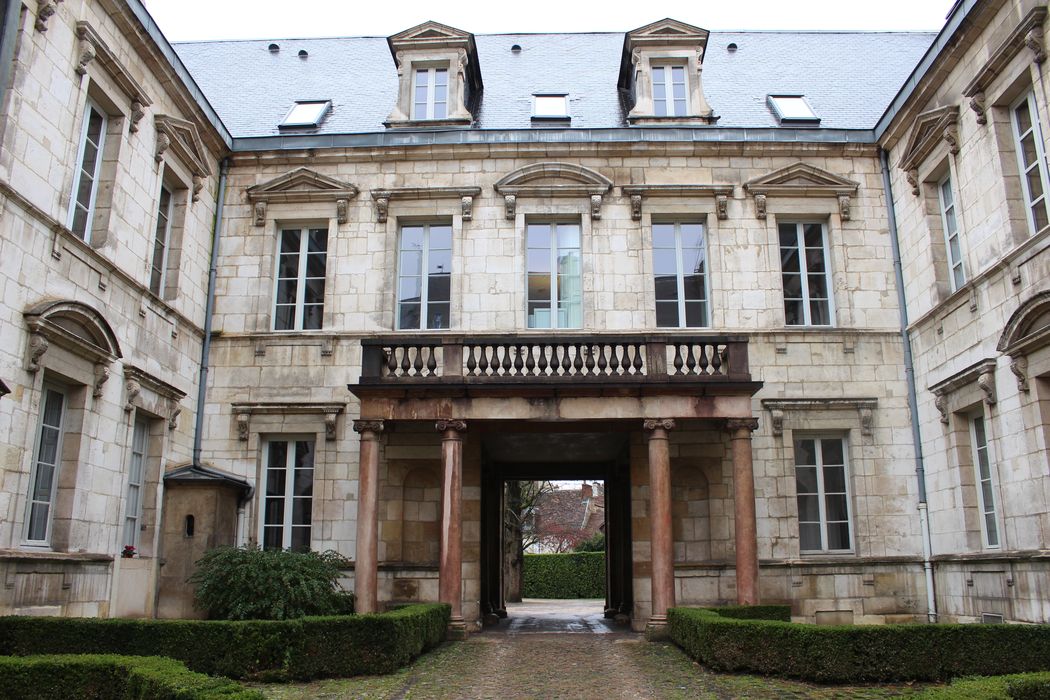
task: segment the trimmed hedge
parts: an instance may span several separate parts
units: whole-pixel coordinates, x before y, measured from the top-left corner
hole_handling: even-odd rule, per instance
[[[735,605],[706,609],[715,612],[721,617],[737,619],[764,620],[773,620],[787,622],[791,622],[791,605]]]
[[[224,678],[215,678],[189,671],[183,663],[170,659],[154,657],[106,655],[51,655],[22,657],[0,657],[0,697],[24,700],[45,700],[64,697],[97,700],[263,700],[263,695]]]
[[[999,676],[971,678],[961,678],[944,687],[927,689],[917,697],[921,700],[1047,700],[1050,696],[1050,673],[1033,673]]]
[[[573,552],[552,554],[525,554],[524,559],[524,584],[523,597],[550,599],[605,598],[605,552]]]
[[[717,671],[757,673],[831,683],[886,682],[922,680],[945,680],[966,675],[992,675],[1050,670],[1050,625],[961,625],[957,624],[860,626],[819,626],[778,621],[727,618],[712,610],[677,608],[668,611],[669,635],[692,658]]]
[[[410,605],[389,613],[347,616],[311,617],[280,621],[147,620],[31,617],[0,617],[0,654],[22,656],[36,654],[99,653],[165,657],[182,661],[191,671],[234,678],[307,679],[393,672],[416,656],[444,640],[451,610],[446,604]]]

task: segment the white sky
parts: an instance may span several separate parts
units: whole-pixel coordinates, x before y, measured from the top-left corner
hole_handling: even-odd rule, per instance
[[[144,0],[146,6],[170,41],[345,36],[387,36],[430,19],[478,34],[491,33],[627,31],[667,16],[711,30],[748,29],[777,29],[912,30],[937,31],[955,0],[736,0],[732,2],[669,0],[650,6],[645,3],[604,3],[558,0],[526,0],[521,2],[465,0],[449,3],[418,0],[375,2],[344,0]]]

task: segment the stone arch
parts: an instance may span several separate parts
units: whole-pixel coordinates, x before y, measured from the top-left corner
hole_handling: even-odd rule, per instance
[[[406,563],[419,564],[435,564],[439,562],[440,546],[441,486],[437,470],[434,466],[419,466],[408,471],[405,475],[402,486],[401,560]]]
[[[495,185],[497,191],[501,192],[502,188],[536,184],[540,181],[557,180],[564,180],[583,185],[611,188],[613,184],[611,180],[598,172],[580,165],[561,162],[542,162],[528,165],[511,172],[498,181]]]
[[[1022,345],[1029,345],[1029,341],[1035,340],[1037,336],[1043,337],[1050,345],[1050,291],[1044,291],[1035,295],[1020,305],[1011,316],[997,345],[997,350],[1013,355],[1015,351],[1020,350]]]
[[[23,313],[31,334],[41,336],[97,363],[108,363],[123,356],[117,338],[110,325],[99,311],[83,303],[70,300],[41,302]],[[35,363],[31,357],[30,370]]]
[[[671,477],[672,495],[672,520],[674,547],[674,558],[676,562],[692,562],[710,559],[710,520],[709,485],[708,480],[702,468],[695,464],[673,464]]]

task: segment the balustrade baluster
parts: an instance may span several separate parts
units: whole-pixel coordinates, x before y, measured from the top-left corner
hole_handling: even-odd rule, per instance
[[[589,343],[584,346],[585,360],[584,366],[586,371],[585,374],[590,375],[594,374],[595,363],[594,352],[594,344]]]
[[[401,355],[402,359],[400,364],[401,376],[410,376],[409,374],[412,364],[410,357],[409,346],[400,346]]]
[[[673,363],[675,370],[674,374],[679,375],[683,374],[682,368],[684,363],[681,352],[681,344],[675,342],[674,346],[675,352]]]
[[[573,370],[575,375],[580,375],[584,364],[582,356],[581,343],[577,343],[574,345],[575,353],[573,360]]]
[[[642,359],[643,345],[639,343],[635,344],[631,344],[634,350],[634,356],[632,362],[633,374],[637,375],[642,373],[643,362]]]
[[[597,361],[598,373],[603,376],[607,374],[607,370],[608,364],[605,353],[606,345],[603,343],[598,345],[599,352],[599,356]]]
[[[721,374],[721,368],[723,364],[721,357],[721,353],[717,344],[712,344],[712,355],[711,366],[714,374]]]
[[[706,343],[699,343],[699,374],[705,375],[708,374],[709,361],[707,351],[707,347]]]
[[[466,366],[468,371],[468,376],[473,376],[478,366],[477,360],[475,358],[475,345],[468,345],[468,354],[466,362]]]
[[[697,360],[694,353],[694,344],[690,342],[685,345],[686,355],[685,360],[686,374],[693,374],[697,365]]]
[[[609,364],[610,370],[610,374],[618,376],[621,365],[619,354],[623,346],[617,343],[610,344],[610,360]],[[626,366],[623,367],[626,373]]]
[[[512,347],[511,345],[502,345],[502,355],[501,367],[503,375],[510,375],[510,370],[513,366],[513,362],[510,356]]]
[[[523,374],[524,361],[522,357],[525,346],[519,345],[515,346],[514,371],[514,376],[522,376]]]
[[[539,376],[547,376],[547,372],[549,365],[547,355],[548,346],[545,344],[541,344],[538,346],[539,354],[538,362]]]
[[[396,376],[398,365],[396,358],[396,347],[392,346],[389,348],[385,348],[384,353],[386,362],[387,376]]]
[[[436,348],[430,345],[429,350],[428,358],[426,366],[427,370],[427,376],[436,376],[437,365],[438,365],[436,357]]]
[[[534,352],[535,346],[531,344],[528,345],[524,346],[527,350],[527,356],[525,360],[525,370],[524,374],[527,376],[533,376],[536,365],[534,358]]]
[[[568,376],[572,367],[572,361],[570,357],[570,346],[567,344],[558,344],[561,351],[561,362],[562,376]]]
[[[480,347],[480,355],[479,364],[478,364],[481,376],[485,376],[488,374],[489,364],[488,354],[489,346],[483,343]]]
[[[424,362],[422,357],[423,351],[423,346],[417,346],[412,349],[414,350],[412,364],[413,372],[415,376],[421,376],[421,371],[424,366]]]

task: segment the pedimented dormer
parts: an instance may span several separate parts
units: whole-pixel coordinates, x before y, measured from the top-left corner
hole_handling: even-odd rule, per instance
[[[630,94],[632,106],[627,118],[631,124],[712,124],[718,120],[705,98],[701,79],[703,59],[709,35],[709,31],[672,19],[664,19],[626,33],[618,86]]]
[[[470,125],[474,118],[470,108],[483,87],[476,45],[472,34],[433,21],[429,21],[389,37],[388,42],[398,70],[399,84],[397,103],[385,123],[387,127],[404,127]]]
[[[358,195],[359,190],[354,185],[336,180],[305,167],[300,167],[271,180],[251,187],[247,189],[247,198],[253,205],[253,218],[256,226],[263,226],[267,218],[267,204],[272,203],[301,203],[334,202],[336,218],[339,224],[347,223],[349,201]]]

